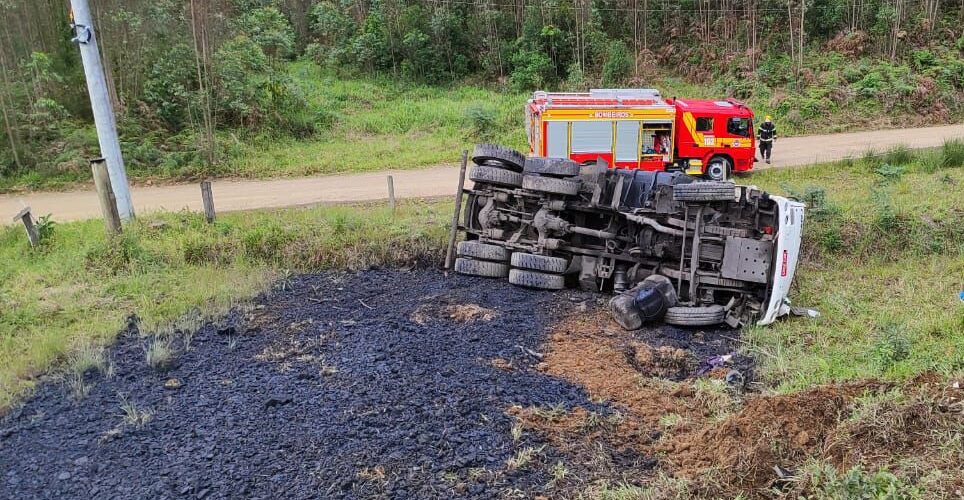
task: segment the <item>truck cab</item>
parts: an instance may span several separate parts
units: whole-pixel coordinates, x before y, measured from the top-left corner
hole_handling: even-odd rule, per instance
[[[753,131],[753,113],[746,105],[734,99],[718,100],[700,100],[675,98],[666,101],[676,107],[676,136],[675,155],[679,167],[690,175],[702,175],[713,180],[727,179],[732,172],[744,172],[752,169],[755,156],[755,139]]]

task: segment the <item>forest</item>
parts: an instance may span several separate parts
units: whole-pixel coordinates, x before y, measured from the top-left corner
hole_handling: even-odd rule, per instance
[[[232,167],[253,145],[303,143],[334,134],[347,135],[340,125],[371,104],[342,93],[313,100],[310,89],[333,82],[364,81],[384,89],[385,99],[410,100],[431,92],[443,96],[466,86],[509,96],[520,105],[533,88],[575,90],[598,86],[655,86],[674,91],[747,100],[755,110],[773,114],[790,133],[944,123],[961,119],[964,108],[964,0],[345,0],[91,0],[125,155],[134,178],[183,178],[240,173]],[[86,178],[86,159],[98,155],[78,50],[72,43],[68,0],[0,0],[0,12],[8,27],[0,36],[0,108],[4,134],[0,143],[0,190],[45,187]],[[464,122],[456,126],[467,142],[487,133],[486,127],[522,128],[484,103],[463,106]],[[429,132],[398,123],[394,133]]]

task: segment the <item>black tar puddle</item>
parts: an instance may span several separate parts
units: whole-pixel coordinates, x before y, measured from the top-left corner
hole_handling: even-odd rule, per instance
[[[254,312],[230,314],[220,326],[208,325],[198,330],[186,352],[178,340],[175,364],[164,373],[145,365],[145,340],[132,325],[110,351],[114,376],[89,375],[96,385],[85,399],[75,402],[61,383],[41,384],[35,397],[0,420],[0,497],[5,498],[492,498],[512,489],[530,496],[540,493],[551,478],[540,468],[506,471],[506,461],[524,446],[540,444],[529,435],[514,443],[505,409],[512,404],[606,409],[590,402],[582,389],[533,370],[551,318],[571,307],[570,292],[555,294],[518,289],[503,281],[443,276],[440,272],[372,270],[355,274],[322,274],[297,277],[258,302]],[[435,312],[447,304],[475,304],[497,311],[493,319],[459,322]],[[124,421],[121,406],[125,401],[154,415],[142,428]],[[489,365],[494,357],[509,360],[517,369],[507,372]],[[184,384],[178,389],[164,389],[170,377]],[[430,311],[427,317],[412,318],[416,311]],[[551,447],[542,454],[552,459]]]

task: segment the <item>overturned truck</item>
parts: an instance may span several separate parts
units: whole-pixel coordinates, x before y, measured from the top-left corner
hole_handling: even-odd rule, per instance
[[[616,293],[610,304],[616,320],[626,328],[637,328],[646,321],[662,320],[670,324],[696,326],[724,323],[734,326],[752,323],[767,324],[789,311],[788,294],[798,255],[804,214],[804,204],[732,182],[702,181],[679,172],[660,172],[611,168],[603,161],[582,166],[567,158],[524,157],[521,153],[496,145],[478,145],[474,149],[468,183],[460,180],[453,231],[464,231],[466,240],[458,242],[454,270],[462,274],[498,278],[507,277],[510,283],[531,288],[557,290],[569,286]]]

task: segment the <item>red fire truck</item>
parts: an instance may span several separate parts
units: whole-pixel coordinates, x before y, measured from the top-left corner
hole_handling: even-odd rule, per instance
[[[603,160],[613,167],[656,171],[669,170],[682,170],[691,175],[701,175],[714,180],[726,180],[731,172],[749,171],[753,167],[755,148],[751,110],[738,100],[663,99],[656,89],[594,89],[587,93],[563,93],[535,92],[526,107],[526,123],[531,156],[564,157],[585,164]]]

